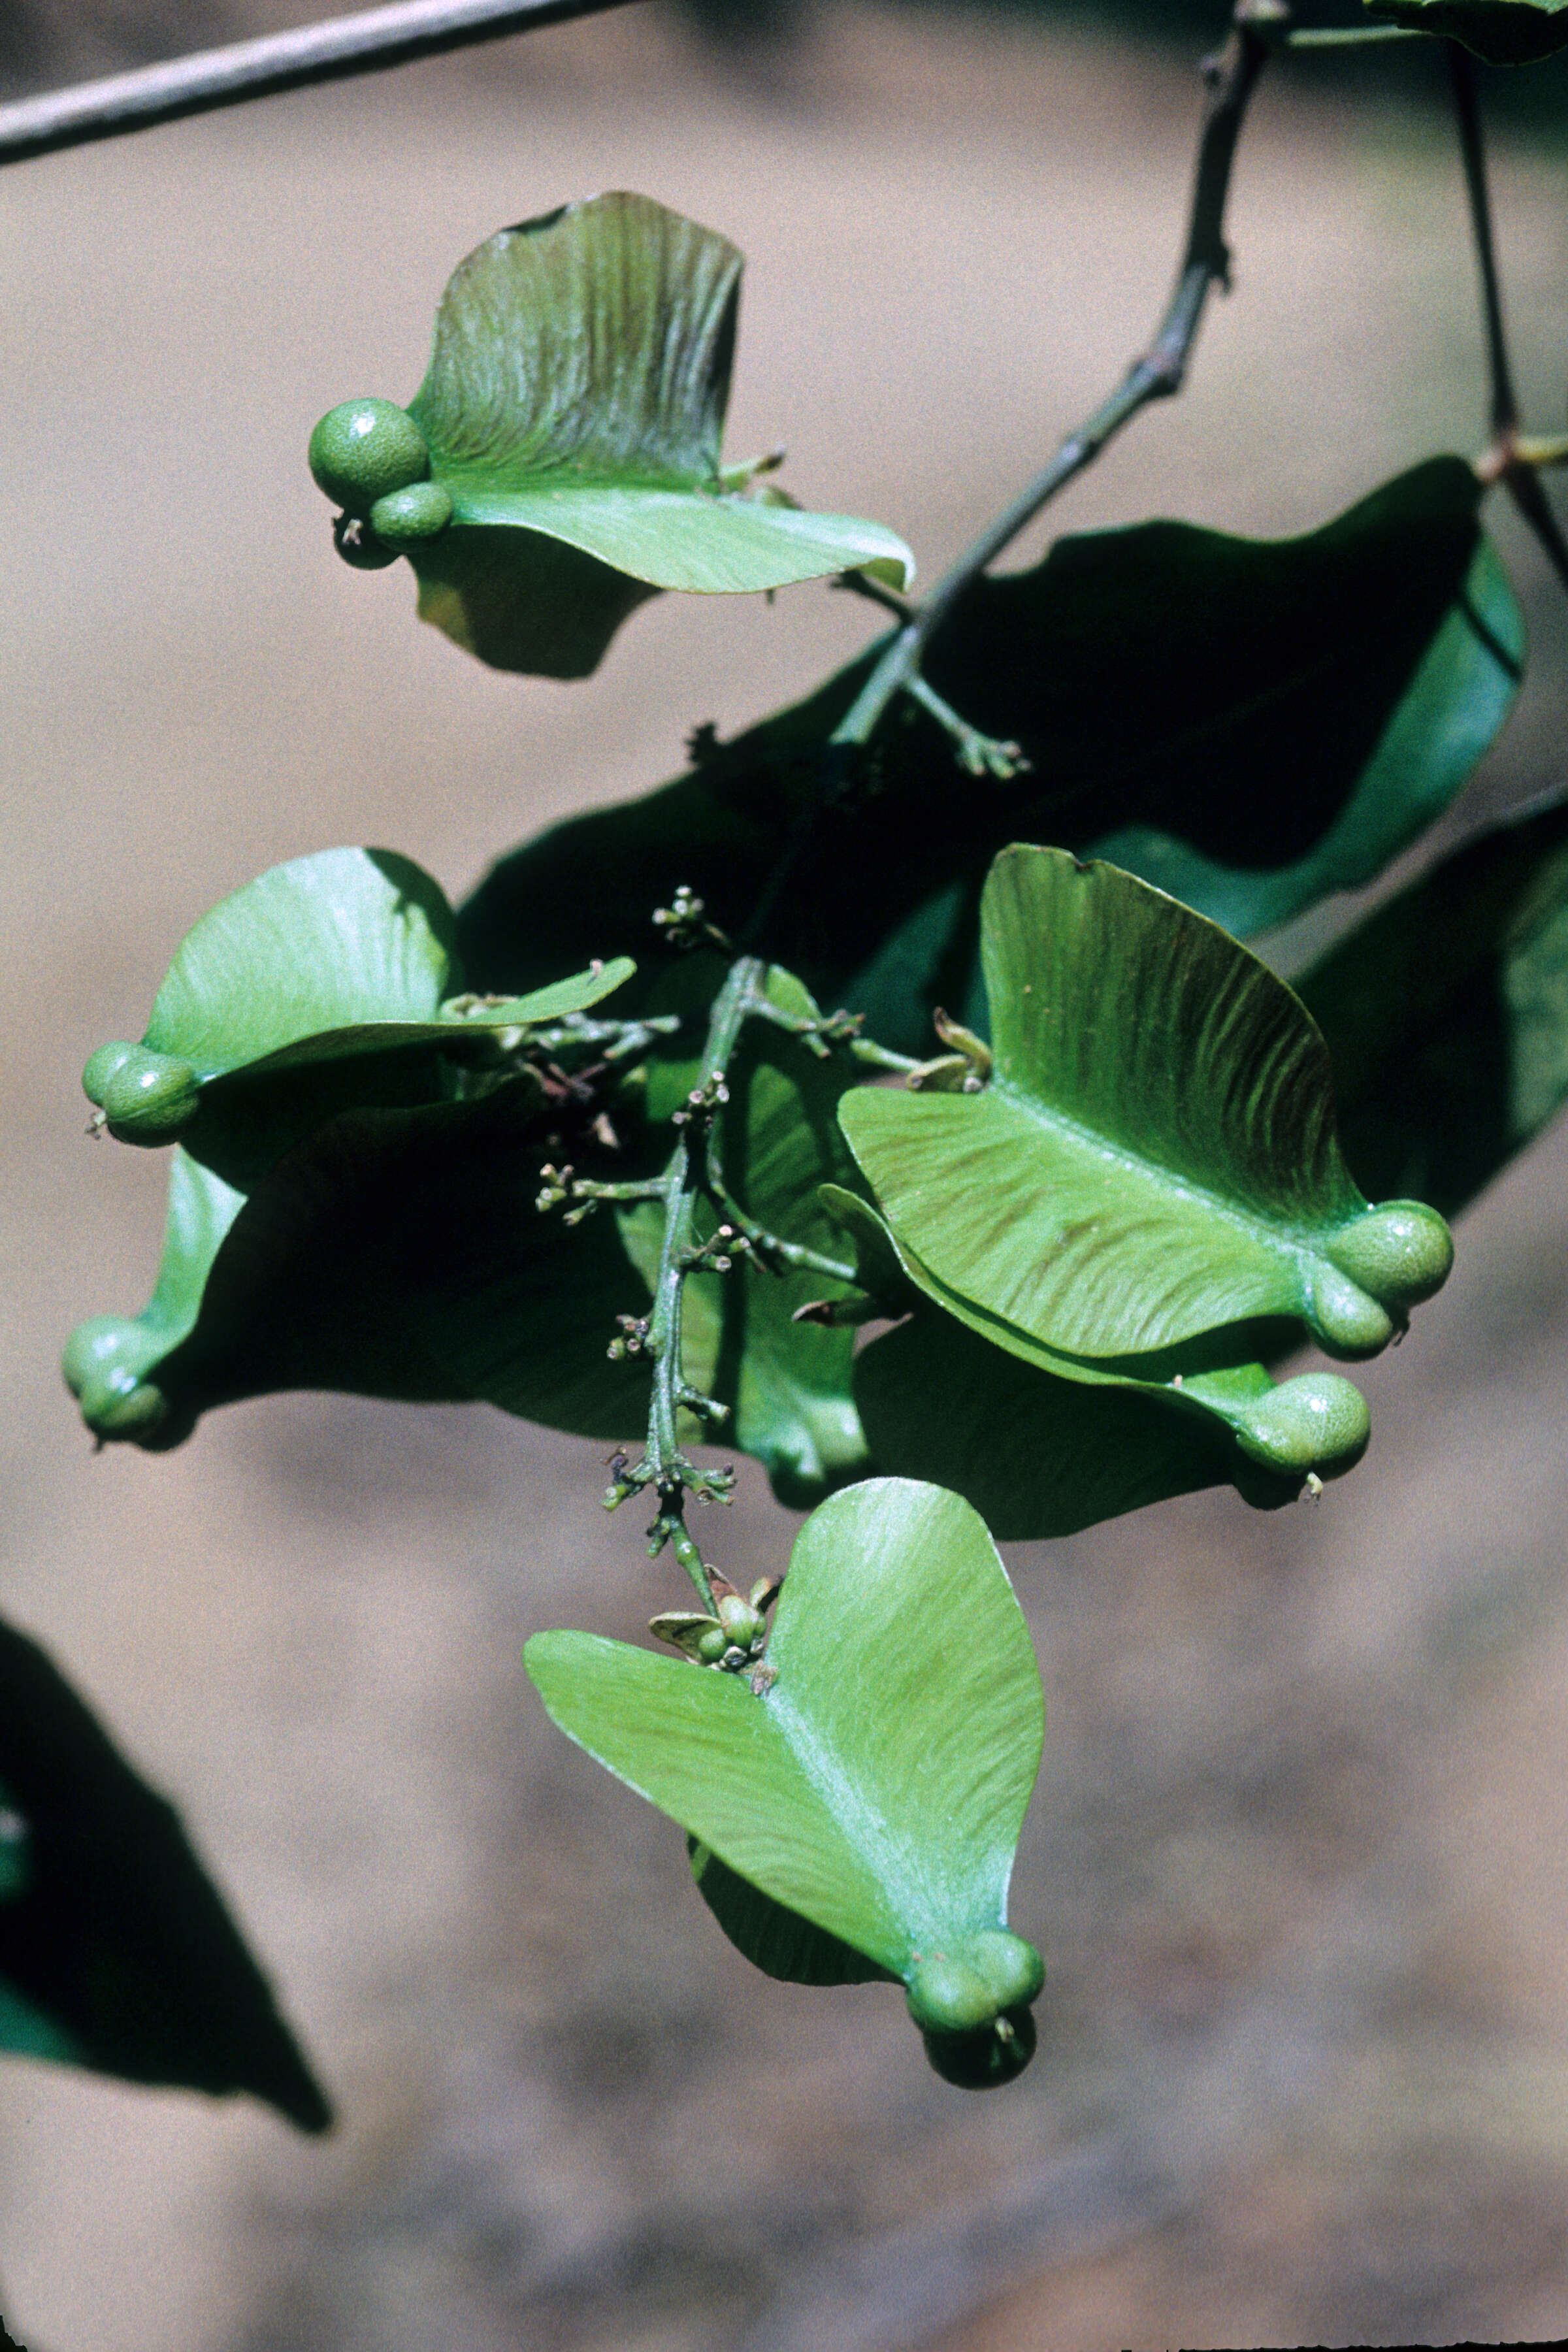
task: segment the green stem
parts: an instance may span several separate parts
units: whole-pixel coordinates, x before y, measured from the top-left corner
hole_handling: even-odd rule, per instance
[[[799,1243],[793,1242],[758,1224],[731,1194],[725,1183],[717,1148],[710,1130],[705,1168],[705,1189],[723,1221],[743,1236],[754,1256],[772,1272],[809,1271],[850,1284],[857,1280],[854,1267]]]
[[[712,1005],[698,1076],[675,1148],[661,1177],[621,1184],[588,1185],[595,1198],[662,1198],[666,1207],[643,1348],[653,1367],[645,1457],[633,1468],[618,1456],[616,1477],[605,1498],[611,1508],[634,1493],[652,1488],[658,1508],[648,1536],[655,1554],[668,1543],[690,1578],[707,1611],[715,1607],[710,1575],[685,1520],[686,1498],[727,1499],[733,1474],[702,1472],[689,1460],[679,1445],[679,1416],[683,1411],[717,1420],[727,1412],[687,1383],[681,1361],[684,1284],[712,1251],[699,1241],[696,1213],[704,1200],[736,1229],[768,1270],[806,1269],[851,1285],[857,1278],[855,1267],[772,1233],[753,1221],[727,1191],[715,1139],[717,1096],[748,1018],[779,1019],[793,1031],[815,1033],[820,1025],[781,1014],[765,995],[767,964],[757,957],[742,956],[734,961]],[[846,1038],[849,1049],[882,1066],[906,1069],[915,1066],[868,1041]]]
[[[820,817],[853,790],[862,752],[898,694],[912,690],[927,646],[967,591],[1004,550],[1147,404],[1180,391],[1209,292],[1228,283],[1229,252],[1224,237],[1224,215],[1239,132],[1250,96],[1289,13],[1281,0],[1237,0],[1228,41],[1202,68],[1208,94],[1198,146],[1185,243],[1173,293],[1149,349],[1132,363],[1119,387],[1061,444],[1047,466],[985,529],[938,583],[927,600],[889,639],[824,750],[816,795],[800,812],[746,927],[747,943],[760,942],[806,853]]]
[[[870,1066],[905,1076],[921,1066],[918,1058],[903,1055],[882,1045],[875,1040],[864,1037],[857,1037],[847,1041],[847,1049],[852,1057]]]

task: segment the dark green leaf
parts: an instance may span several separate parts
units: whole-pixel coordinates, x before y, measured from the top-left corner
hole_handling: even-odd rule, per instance
[[[570,1230],[534,1209],[544,1145],[537,1083],[522,1076],[482,1099],[413,1111],[355,1111],[330,1123],[273,1165],[246,1200],[225,1192],[226,1225],[207,1204],[207,1224],[186,1213],[204,1247],[166,1261],[153,1305],[138,1323],[99,1318],[73,1337],[66,1370],[97,1433],[161,1447],[180,1441],[205,1410],[246,1397],[295,1388],[331,1389],[417,1402],[487,1400],[547,1424],[613,1440],[635,1435],[646,1416],[646,1375],[605,1356],[616,1315],[641,1305],[641,1287],[606,1214]],[[179,1156],[175,1187],[200,1203],[205,1173]],[[178,1318],[155,1313],[159,1297],[180,1303]]]
[[[956,1496],[915,1482],[874,1479],[834,1496],[808,1519],[795,1545],[768,1654],[778,1678],[761,1698],[741,1678],[576,1632],[537,1634],[524,1659],[554,1721],[603,1764],[678,1822],[750,1885],[909,1983],[924,1958],[1003,1926],[1012,1857],[1040,1755],[1044,1710],[1031,1643],[1000,1561],[978,1516]]]
[[[1568,44],[1568,0],[1366,0],[1373,15],[1432,35],[1457,39],[1489,63],[1513,67],[1551,58]]]
[[[1320,1454],[1293,1471],[1274,1470],[1249,1460],[1216,1417],[1131,1385],[1087,1385],[1035,1368],[934,1309],[925,1309],[874,1340],[857,1360],[855,1391],[871,1453],[879,1469],[897,1475],[923,1475],[966,1496],[1001,1542],[1064,1536],[1150,1504],[1217,1484],[1234,1482],[1255,1507],[1273,1507],[1299,1497],[1304,1467],[1321,1475],[1350,1466],[1342,1458],[1330,1465]]]
[[[1030,837],[1099,855],[1114,836],[1160,881],[1243,933],[1280,922],[1324,894],[1366,881],[1438,814],[1503,720],[1516,689],[1523,649],[1521,616],[1476,522],[1479,488],[1465,463],[1436,458],[1392,481],[1321,530],[1292,541],[1254,542],[1167,521],[1064,540],[1030,572],[976,583],[931,645],[930,680],[977,726],[1022,741],[1034,772],[1009,784],[961,773],[941,729],[908,704],[894,708],[862,772],[825,769],[824,745],[868,673],[869,654],[803,703],[702,756],[688,775],[643,801],[568,820],[500,864],[458,918],[465,959],[486,986],[525,986],[610,945],[637,951],[651,906],[688,881],[725,931],[801,973],[820,1002],[866,1009],[871,1034],[912,1054],[928,1053],[934,1004],[971,1016],[979,891],[991,858],[1006,842]],[[786,854],[790,883],[756,916]]]
[[[185,2086],[216,2095],[245,2091],[268,2102],[307,2132],[325,2129],[331,2112],[254,1961],[170,1806],[144,1785],[41,1650],[16,1630],[0,1622],[0,1771],[12,1875],[0,1888],[0,2048],[78,2064],[143,2083]]]
[[[1302,1005],[1263,964],[1207,920],[1110,866],[1079,866],[1066,852],[1015,846],[996,859],[983,898],[983,956],[996,1055],[991,1083],[972,1095],[862,1087],[844,1097],[839,1119],[895,1238],[945,1294],[1063,1359],[1136,1357],[1256,1318],[1297,1318],[1333,1353],[1374,1353],[1447,1276],[1452,1247],[1440,1219],[1414,1202],[1368,1211],[1338,1152],[1327,1051]]]
[[[1568,1099],[1568,806],[1560,801],[1473,841],[1391,900],[1344,939],[1299,982],[1301,994],[1323,1030],[1332,1059],[1343,1146],[1352,1167],[1373,1190],[1410,1187],[1451,1215],[1466,1205]]]

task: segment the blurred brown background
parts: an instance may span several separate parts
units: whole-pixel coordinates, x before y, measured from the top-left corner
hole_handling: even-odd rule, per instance
[[[158,1157],[87,1142],[79,1067],[105,1037],[137,1034],[173,943],[207,904],[271,862],[341,840],[395,845],[461,892],[496,851],[553,816],[671,774],[694,720],[731,728],[805,688],[868,634],[851,600],[809,588],[764,603],[661,599],[583,688],[489,675],[413,623],[408,580],[341,567],[302,452],[315,416],[353,393],[411,394],[449,268],[495,226],[601,187],[633,185],[732,234],[751,257],[730,450],[788,444],[800,495],[900,527],[931,577],[1110,382],[1153,322],[1175,256],[1199,93],[1185,57],[995,15],[823,4],[772,44],[721,43],[652,4],[370,82],[261,105],[0,173],[6,276],[4,689],[5,1352],[0,1431],[0,1607],[44,1639],[192,1825],[342,2108],[334,2137],[307,2145],[263,2114],[6,2062],[0,2069],[0,2309],[32,2352],[1072,2352],[1087,2347],[1554,2337],[1568,2326],[1568,1701],[1566,1138],[1548,1137],[1467,1222],[1458,1274],[1399,1355],[1372,1369],[1373,1453],[1321,1505],[1264,1519],[1213,1496],[1009,1556],[1039,1643],[1049,1707],[1046,1762],[1015,1881],[1014,1920],[1048,1956],[1040,2057],[1016,2088],[979,2101],[939,2084],[889,1990],[773,1988],[734,1958],[688,1885],[680,1837],[551,1732],[519,1666],[528,1632],[571,1622],[631,1638],[676,1587],[598,1507],[603,1450],[472,1412],[291,1397],[218,1414],[171,1458],[90,1453],[54,1368],[73,1321],[146,1297],[162,1217]],[[1483,405],[1470,266],[1452,142],[1414,79],[1366,59],[1265,85],[1246,136],[1233,215],[1237,292],[1211,319],[1188,394],[1145,418],[1052,517],[1064,529],[1170,512],[1240,530],[1304,530],[1431,448],[1477,446]],[[1531,424],[1563,423],[1566,163],[1515,131],[1498,155],[1500,230]],[[1566,625],[1531,549],[1499,517],[1538,657],[1524,705],[1456,822],[1563,779]],[[32,71],[101,69],[147,9],[43,15]],[[713,1543],[737,1580],[783,1560],[794,1528],[752,1472]],[[167,0],[163,47],[268,20]]]

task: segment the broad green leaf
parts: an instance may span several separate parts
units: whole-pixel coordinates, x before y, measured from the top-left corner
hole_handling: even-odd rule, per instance
[[[293,1141],[340,1111],[364,1104],[416,1104],[453,1094],[458,1065],[500,1066],[533,1025],[585,1009],[621,984],[635,969],[627,960],[601,964],[521,998],[448,998],[456,979],[450,909],[437,885],[416,865],[388,851],[346,848],[314,854],[272,869],[213,908],[183,940],[157,997],[141,1045],[114,1043],[92,1056],[83,1084],[117,1138],[157,1146],[180,1136],[189,1150],[234,1183],[246,1184]]]
[[[184,2086],[217,2095],[245,2091],[268,2102],[306,2132],[325,2129],[331,2114],[248,1950],[170,1805],[144,1785],[40,1647],[0,1622],[0,1778],[11,1877],[0,1885],[0,2050],[76,2064],[147,2084]]]
[[[700,1272],[688,1279],[683,1303],[683,1349],[688,1379],[732,1411],[732,1421],[708,1433],[711,1442],[731,1443],[764,1464],[781,1501],[804,1508],[868,1465],[853,1397],[853,1332],[793,1320],[797,1308],[814,1300],[851,1297],[854,1285],[809,1269],[777,1272],[736,1255],[727,1274]],[[823,1181],[853,1183],[856,1172],[836,1120],[838,1099],[861,1073],[842,1053],[823,1059],[799,1039],[755,1018],[748,1024],[726,1076],[730,1099],[719,1115],[717,1139],[726,1186],[743,1209],[770,1233],[837,1259],[846,1256],[839,1230],[817,1197]],[[665,1119],[679,1108],[698,1074],[690,1046],[673,1044],[649,1063],[647,1110],[650,1120]],[[700,1037],[706,1025],[700,1011],[722,973],[711,958],[689,958],[673,989],[655,1001],[688,1012],[680,1035]],[[625,1245],[650,1293],[658,1261],[663,1210],[653,1202],[620,1213]],[[773,967],[765,983],[770,1000],[793,1018],[816,1017],[817,1008],[797,981]],[[721,1220],[705,1203],[699,1214],[700,1238],[711,1234]]]
[[[215,906],[185,934],[154,1002],[143,1042],[151,1050],[183,1058],[203,1080],[262,1061],[303,1040],[370,1025],[432,1023],[453,978],[453,919],[438,885],[418,866],[392,852],[349,847],[317,853],[274,867]]]
[[[720,447],[735,342],[742,257],[731,243],[643,196],[616,192],[501,230],[458,266],[441,299],[429,372],[405,415],[384,404],[349,404],[322,421],[311,444],[317,480],[367,524],[369,546],[408,554],[420,581],[420,614],[495,667],[565,677],[589,674],[626,614],[654,590],[748,593],[859,568],[901,588],[913,570],[908,548],[883,526],[847,517],[806,514],[742,470],[737,481],[721,470]],[[353,409],[369,414],[353,447]]]
[[[1366,0],[1372,14],[1416,30],[1458,40],[1489,64],[1514,66],[1543,60],[1568,46],[1568,0]]]
[[[1341,1375],[1307,1372],[1277,1386],[1262,1360],[1288,1351],[1279,1325],[1237,1325],[1173,1349],[1134,1357],[1088,1359],[1056,1350],[942,1283],[862,1201],[824,1185],[823,1203],[855,1238],[861,1282],[894,1313],[915,1315],[857,1357],[854,1389],[877,1467],[896,1474],[919,1467],[967,1497],[1003,1539],[1061,1535],[1161,1498],[1228,1479],[1255,1506],[1267,1508],[1300,1495],[1306,1478],[1332,1479],[1352,1468],[1365,1451],[1370,1422],[1362,1394]]]
[[[1374,912],[1300,981],[1300,993],[1323,1030],[1332,1059],[1345,1155],[1363,1181],[1374,1189],[1410,1188],[1450,1215],[1463,1208],[1568,1100],[1568,805],[1560,800],[1475,839]]]
[[[1101,856],[1114,838],[1150,877],[1240,933],[1280,923],[1329,892],[1367,882],[1441,812],[1503,721],[1517,688],[1523,647],[1519,610],[1477,525],[1479,488],[1468,465],[1446,457],[1392,480],[1321,530],[1289,541],[1254,541],[1165,521],[1061,540],[1033,571],[976,583],[931,644],[930,681],[974,724],[1021,742],[1034,771],[1008,784],[960,772],[950,740],[924,713],[896,705],[873,745],[863,791],[842,792],[823,748],[869,671],[870,653],[803,702],[721,746],[700,737],[690,772],[642,801],[568,820],[503,860],[458,916],[465,961],[484,986],[523,987],[608,946],[635,952],[646,938],[646,910],[687,881],[721,928],[798,972],[822,1003],[865,1010],[871,1034],[913,1055],[929,1052],[933,1005],[973,1018],[979,895],[991,857],[1008,842],[1029,837]],[[791,884],[754,919],[786,853]]]
[[[1368,1211],[1337,1149],[1327,1050],[1304,1008],[1268,968],[1207,920],[1110,866],[1079,866],[1064,852],[1015,846],[995,860],[982,905],[982,949],[996,1059],[991,1083],[973,1096],[863,1087],[845,1097],[839,1120],[893,1234],[947,1294],[1064,1357],[1131,1357],[1175,1347],[1213,1329],[1261,1318],[1297,1318],[1334,1354],[1374,1353],[1447,1276],[1452,1249],[1441,1219],[1413,1202]]]
[[[542,1633],[528,1643],[524,1663],[557,1725],[631,1787],[674,1818],[742,1879],[909,1984],[923,1958],[1005,1924],[1009,1871],[1043,1740],[1043,1699],[1028,1635],[1000,1561],[978,1516],[956,1496],[911,1481],[875,1479],[840,1492],[812,1515],[796,1541],[767,1654],[778,1678],[761,1697],[742,1679],[581,1633]]]

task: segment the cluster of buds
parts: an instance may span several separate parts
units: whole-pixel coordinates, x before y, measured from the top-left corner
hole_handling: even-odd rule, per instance
[[[535,1209],[541,1213],[545,1213],[574,1197],[574,1171],[570,1164],[559,1169],[548,1161],[540,1169],[541,1189],[535,1199]]]
[[[654,909],[652,923],[665,932],[670,945],[680,950],[689,950],[704,944],[727,948],[730,944],[722,932],[706,919],[705,901],[687,884],[677,885],[669,906]]]
[[[609,1360],[617,1361],[643,1355],[647,1349],[650,1333],[648,1318],[622,1314],[616,1318],[620,1336],[609,1342],[606,1352]]]
[[[570,1163],[558,1169],[546,1162],[540,1170],[542,1186],[535,1199],[535,1210],[544,1213],[567,1202],[573,1204],[566,1212],[562,1222],[567,1227],[575,1227],[593,1212],[606,1190],[591,1181],[576,1178]]]
[[[680,1263],[682,1272],[693,1272],[705,1269],[723,1274],[730,1271],[735,1258],[750,1253],[752,1244],[747,1236],[727,1222],[721,1224],[708,1239],[683,1254]]]
[[[729,1102],[730,1097],[724,1071],[714,1071],[698,1087],[690,1090],[683,1106],[671,1115],[670,1124],[679,1129],[693,1121],[708,1122],[717,1110]]]

